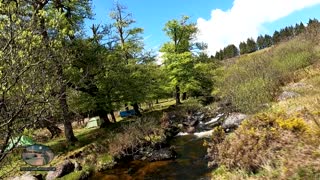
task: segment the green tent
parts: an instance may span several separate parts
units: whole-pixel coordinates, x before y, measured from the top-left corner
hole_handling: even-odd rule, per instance
[[[11,149],[15,146],[13,145],[17,145],[14,147],[24,146],[22,147],[27,146],[29,146],[35,144],[33,140],[31,140],[33,139],[27,136],[23,135],[20,138],[20,141],[19,138],[19,137],[17,137],[13,139],[10,140],[9,143],[8,147],[4,150],[6,151]]]
[[[103,122],[102,118],[101,120],[100,117],[93,117],[92,119],[91,117],[86,126],[86,128],[95,128],[100,127]]]

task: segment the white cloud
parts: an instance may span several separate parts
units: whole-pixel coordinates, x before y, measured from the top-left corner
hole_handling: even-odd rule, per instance
[[[208,44],[208,52],[213,55],[218,50],[230,44],[234,44],[237,46],[240,42],[245,40],[249,37],[256,38],[263,29],[262,25],[268,22],[272,22],[288,15],[295,11],[318,4],[320,4],[320,0],[234,0],[232,8],[226,11],[216,9],[211,12],[211,19],[207,20],[200,18],[197,21],[197,26],[199,29],[199,35],[197,36],[197,40]]]

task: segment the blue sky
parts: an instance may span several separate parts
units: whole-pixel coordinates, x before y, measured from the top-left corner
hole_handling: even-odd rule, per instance
[[[132,13],[134,18],[138,22],[134,25],[144,29],[144,34],[146,49],[153,49],[156,51],[162,44],[168,40],[165,34],[162,30],[167,21],[175,18],[179,18],[183,15],[187,15],[191,17],[191,21],[196,22],[200,32],[198,40],[208,43],[209,46],[208,53],[214,54],[215,51],[229,44],[233,44],[238,45],[239,42],[245,40],[249,37],[255,38],[260,34],[266,33],[271,34],[276,30],[300,21],[306,23],[310,17],[320,19],[320,0],[202,0],[198,1],[192,0],[120,0],[119,2],[128,7],[128,11]],[[93,0],[93,11],[95,14],[95,20],[86,20],[86,27],[88,27],[93,23],[100,23],[104,24],[110,22],[108,15],[113,5],[114,0]]]

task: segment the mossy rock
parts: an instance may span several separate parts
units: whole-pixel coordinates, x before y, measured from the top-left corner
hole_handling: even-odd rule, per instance
[[[97,171],[101,172],[106,170],[111,169],[116,165],[116,162],[115,162],[113,157],[112,156],[108,154],[105,154],[98,157],[97,162]]]
[[[81,171],[76,171],[64,176],[60,178],[57,179],[61,180],[84,180],[88,179],[92,176],[93,172],[93,169],[94,168],[86,166],[88,167],[84,167]]]

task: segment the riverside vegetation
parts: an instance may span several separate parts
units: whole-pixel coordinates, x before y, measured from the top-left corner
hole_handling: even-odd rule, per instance
[[[163,62],[162,66],[156,65],[156,54],[144,49],[141,35],[144,29],[134,27],[135,21],[125,6],[115,2],[114,8],[110,13],[110,22],[104,25],[96,24],[91,26],[92,36],[88,37],[84,35],[82,26],[85,18],[92,18],[90,0],[59,1],[47,0],[31,2],[25,1],[4,1],[0,2],[0,125],[0,178],[32,176],[18,169],[25,165],[20,156],[22,150],[15,142],[12,148],[7,149],[14,138],[24,135],[50,147],[57,155],[48,166],[60,166],[67,163],[71,170],[54,177],[60,179],[85,179],[92,178],[96,172],[103,172],[114,167],[118,162],[135,159],[146,161],[151,161],[175,158],[174,149],[167,142],[185,128],[183,123],[195,113],[203,114],[203,118],[208,120],[221,113],[227,115],[234,112],[247,114],[246,119],[233,131],[217,126],[223,123],[220,119],[213,130],[211,138],[203,141],[208,153],[208,166],[213,168],[212,179],[316,179],[320,177],[319,160],[320,104],[320,23],[317,19],[310,20],[306,27],[303,23],[277,31],[272,35],[259,36],[256,43],[252,38],[240,44],[240,50],[234,45],[229,45],[215,55],[210,57],[205,53],[206,45],[195,41],[197,29],[187,16],[168,21],[163,29],[170,40],[161,47]],[[85,129],[78,121],[88,116],[100,116],[103,122],[101,128]],[[115,113],[130,106],[135,110],[137,116],[121,119]],[[187,121],[188,131],[193,132],[199,121]],[[35,172],[34,174],[50,179],[53,175],[46,172]]]

